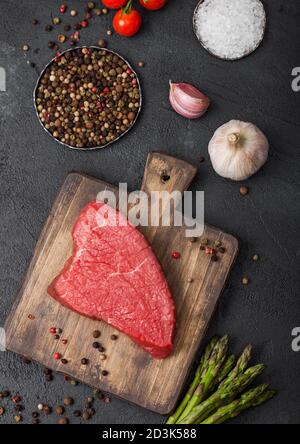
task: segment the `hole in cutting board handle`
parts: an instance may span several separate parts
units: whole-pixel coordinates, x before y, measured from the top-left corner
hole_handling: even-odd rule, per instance
[[[161,181],[164,183],[168,182],[170,180],[170,176],[169,175],[164,173],[164,174],[161,175]]]

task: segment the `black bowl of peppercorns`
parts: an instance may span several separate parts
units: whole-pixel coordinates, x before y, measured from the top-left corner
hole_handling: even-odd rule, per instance
[[[51,61],[42,72],[38,80],[34,93],[34,104],[40,122],[45,130],[61,144],[73,149],[90,150],[104,148],[120,139],[133,127],[139,115],[142,103],[142,99],[140,83],[137,75],[128,62],[118,54],[109,49],[94,47],[79,47],[65,51]]]

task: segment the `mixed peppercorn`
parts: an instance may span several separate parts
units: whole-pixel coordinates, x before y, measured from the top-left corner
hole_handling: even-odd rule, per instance
[[[69,50],[55,59],[46,69],[40,79],[36,92],[36,105],[39,117],[43,125],[57,140],[74,148],[89,148],[102,147],[116,140],[130,129],[135,122],[141,105],[141,97],[139,83],[136,75],[126,61],[116,54],[105,49],[89,48],[84,48]]]

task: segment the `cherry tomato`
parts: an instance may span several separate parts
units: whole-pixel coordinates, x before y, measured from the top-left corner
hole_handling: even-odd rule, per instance
[[[107,7],[111,9],[118,9],[126,5],[128,0],[102,0],[102,3]]]
[[[140,0],[140,4],[144,7],[149,10],[158,10],[165,6],[167,2],[167,0]]]
[[[123,36],[130,37],[136,34],[140,30],[142,23],[142,19],[140,13],[136,10],[132,8],[132,1],[130,0],[125,8],[122,9],[115,14],[113,21],[113,27],[117,33]]]

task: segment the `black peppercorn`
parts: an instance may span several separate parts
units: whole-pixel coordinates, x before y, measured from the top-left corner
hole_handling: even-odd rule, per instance
[[[88,365],[89,361],[88,359],[84,358],[81,359],[81,364],[84,365]]]
[[[53,30],[53,26],[52,25],[48,25],[45,27],[45,31],[47,32],[51,32]]]
[[[93,342],[92,347],[96,349],[99,349],[101,345],[99,342]]]
[[[104,376],[106,376],[110,373],[108,371],[104,370],[103,369],[102,374]]]
[[[34,26],[38,24],[39,23],[37,19],[33,19],[32,22],[32,23]]]
[[[68,360],[64,358],[62,360],[61,358],[61,363],[64,365],[68,364]]]
[[[75,410],[73,413],[74,416],[77,417],[81,417],[82,414],[80,410]]]
[[[71,25],[67,24],[65,25],[64,26],[64,30],[67,32],[71,30]]]
[[[32,412],[31,416],[32,414],[32,418],[38,418],[39,417],[39,413],[35,411],[33,412]]]
[[[99,338],[101,335],[100,331],[96,330],[93,332],[93,337],[95,338]]]
[[[52,370],[47,368],[44,368],[43,371],[45,375],[48,375],[52,374]]]
[[[213,262],[217,262],[218,261],[218,257],[216,255],[212,255],[211,257],[211,261]]]
[[[114,334],[112,335],[111,336],[111,340],[116,341],[118,338],[118,336]]]

